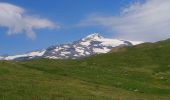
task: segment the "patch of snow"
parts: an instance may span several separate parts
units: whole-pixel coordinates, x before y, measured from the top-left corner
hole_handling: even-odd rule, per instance
[[[90,35],[89,35],[82,39],[83,41],[92,40],[96,40],[104,38],[98,34],[100,33],[94,33]]]
[[[43,56],[46,51],[47,50],[43,50],[41,51],[36,51],[25,54],[20,55],[10,56],[4,57],[4,60],[13,60],[17,58],[26,57],[34,58],[35,57]]]
[[[90,55],[90,53],[86,51],[85,53],[86,55]]]
[[[48,56],[44,58],[55,59],[60,59],[60,57],[52,56]]]
[[[64,54],[71,54],[71,52],[67,51],[63,52],[60,53]]]
[[[114,47],[118,46],[125,43],[123,42],[125,41],[123,41],[116,39],[106,39],[106,38],[98,40],[102,42],[101,44],[105,46],[110,46]]]
[[[77,57],[80,56],[76,54],[73,56]]]
[[[84,51],[84,50],[80,48],[76,48],[76,51],[79,53],[83,53]]]
[[[1,57],[0,55],[0,60],[3,60],[4,58],[5,57]]]
[[[5,57],[4,60],[13,60],[17,58],[25,57],[29,56],[26,54],[22,54],[24,55],[18,55]]]
[[[58,54],[61,56],[65,56],[65,54],[61,53],[62,54]]]
[[[90,44],[90,42],[88,41],[84,42],[81,42],[80,44],[85,46],[89,46]]]
[[[134,45],[137,45],[140,44],[145,42],[139,41],[128,41],[130,42]]]
[[[107,53],[108,51],[103,50],[105,49],[97,48],[93,48],[93,51],[98,54],[103,53]]]
[[[30,56],[43,56],[46,51],[47,50],[43,50],[41,51],[37,51],[28,53],[27,55]]]

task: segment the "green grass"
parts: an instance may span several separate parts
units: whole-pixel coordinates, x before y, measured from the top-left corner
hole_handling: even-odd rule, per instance
[[[147,43],[132,47],[127,47],[115,49],[111,52],[107,54],[96,55],[91,57],[86,58],[77,60],[59,60],[39,59],[28,61],[0,61],[0,100],[129,100],[170,100],[170,40],[164,41],[152,44],[153,43]]]

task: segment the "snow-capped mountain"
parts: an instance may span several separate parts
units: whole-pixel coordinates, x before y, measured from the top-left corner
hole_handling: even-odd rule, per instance
[[[4,59],[2,58],[5,58],[0,56],[0,60]]]
[[[133,41],[128,41],[116,39],[111,39],[105,38],[101,36],[97,33],[96,33],[89,35],[86,37],[72,43],[59,45],[52,46],[48,48],[43,50],[37,51],[32,52],[20,55],[10,56],[4,57],[0,57],[0,60],[27,60],[35,58],[42,58],[59,59],[75,59],[92,55],[96,54],[105,53],[109,52],[109,51],[115,47],[122,46],[129,46],[136,45],[141,43],[143,42]]]
[[[41,50],[39,51],[35,51],[24,54],[11,56],[4,57],[0,57],[0,60],[16,60],[14,59],[18,60],[16,59],[20,60],[18,59],[24,59],[28,60],[34,58],[40,57],[44,55],[42,54],[44,54],[46,50]]]

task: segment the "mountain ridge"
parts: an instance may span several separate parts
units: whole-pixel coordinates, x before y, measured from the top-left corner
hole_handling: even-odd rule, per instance
[[[56,45],[51,46],[46,49],[45,49],[34,51],[27,53],[19,55],[10,56],[4,57],[0,57],[0,60],[27,60],[37,58],[41,58],[58,59],[77,59],[83,57],[94,55],[94,54],[107,53],[113,48],[120,46],[131,46],[136,45],[141,43],[143,42],[135,41],[129,41],[125,40],[113,39],[105,38],[98,33],[94,33],[71,43]]]

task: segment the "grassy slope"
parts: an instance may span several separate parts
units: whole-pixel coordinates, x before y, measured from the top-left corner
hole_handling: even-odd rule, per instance
[[[121,100],[170,100],[170,39],[165,41],[153,44],[147,43],[133,47],[124,48],[120,48],[112,51],[112,53],[98,55],[83,59],[79,60],[54,60],[42,59],[22,62],[8,61],[0,61],[0,100],[56,100],[60,99],[73,100],[91,100],[95,99],[100,100],[111,100],[109,99]]]

